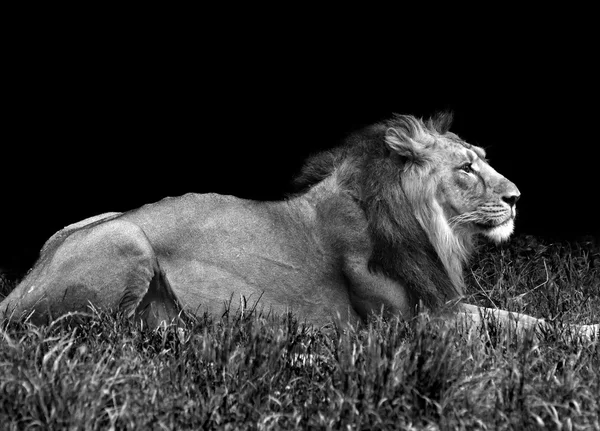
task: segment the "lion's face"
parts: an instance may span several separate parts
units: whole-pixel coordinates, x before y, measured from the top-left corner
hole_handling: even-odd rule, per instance
[[[449,121],[447,117],[443,116],[431,120],[426,124],[410,116],[399,116],[387,125],[385,141],[390,149],[401,159],[403,167],[402,185],[411,200],[422,225],[430,224],[432,234],[439,236],[445,225],[461,238],[477,233],[482,234],[497,242],[507,239],[513,231],[516,212],[515,204],[520,196],[520,192],[515,185],[497,172],[485,160],[485,151],[481,148],[468,144],[456,135],[448,131]],[[438,215],[444,218],[447,223],[440,224]],[[434,206],[440,207],[443,214],[438,214]],[[437,205],[432,205],[431,195]]]
[[[466,143],[450,132],[436,138],[436,158],[437,174],[440,175],[436,193],[436,198],[443,209],[450,226],[455,229],[466,229],[473,233],[480,233],[497,242],[507,239],[512,234],[516,212],[516,203],[520,196],[520,192],[515,185],[492,168],[485,160],[485,153],[483,149]]]

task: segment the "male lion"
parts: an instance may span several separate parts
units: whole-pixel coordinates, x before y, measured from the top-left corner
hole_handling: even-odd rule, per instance
[[[310,158],[297,181],[304,192],[280,202],[259,202],[212,194],[191,194],[162,200],[125,213],[107,213],[66,227],[50,238],[41,251],[39,261],[13,292],[0,304],[0,317],[30,313],[33,322],[41,322],[71,311],[84,310],[91,304],[100,308],[117,310],[155,326],[176,318],[181,311],[207,311],[218,316],[227,308],[235,310],[292,311],[302,318],[320,325],[338,317],[345,321],[366,321],[372,312],[411,318],[420,304],[432,311],[447,309],[469,324],[479,324],[483,315],[493,316],[499,322],[530,329],[545,325],[541,319],[457,303],[463,294],[462,268],[473,248],[474,236],[481,235],[500,242],[512,234],[519,189],[486,163],[484,149],[468,144],[449,131],[451,117],[443,113],[425,122],[403,114],[352,135],[342,146]],[[595,333],[597,325],[577,327],[587,336]]]

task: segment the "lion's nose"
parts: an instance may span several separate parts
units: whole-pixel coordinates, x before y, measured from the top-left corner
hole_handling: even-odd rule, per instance
[[[504,179],[504,181],[499,184],[502,190],[498,190],[499,194],[501,195],[501,199],[505,202],[512,208],[513,208],[520,197],[520,192],[516,185],[508,180]]]
[[[502,196],[502,200],[505,202],[512,208],[520,198],[520,194],[518,190],[515,187],[515,190],[511,190],[511,191]]]

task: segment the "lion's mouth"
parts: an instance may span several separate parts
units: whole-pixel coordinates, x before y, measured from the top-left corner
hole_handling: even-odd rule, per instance
[[[495,221],[477,222],[476,221],[475,226],[483,230],[488,230],[503,226],[509,224],[513,218],[514,217],[509,217],[501,221]]]

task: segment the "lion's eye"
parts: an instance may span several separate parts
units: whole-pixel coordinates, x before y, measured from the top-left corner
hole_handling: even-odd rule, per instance
[[[470,163],[466,163],[460,167],[460,171],[461,170],[467,173],[472,173],[473,171],[472,164]]]

